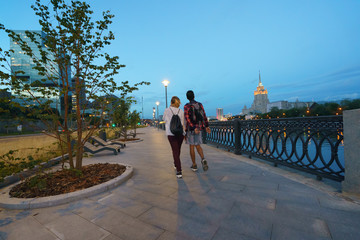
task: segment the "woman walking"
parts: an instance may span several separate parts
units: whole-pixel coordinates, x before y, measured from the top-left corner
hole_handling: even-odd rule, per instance
[[[174,167],[176,168],[176,177],[178,178],[182,178],[182,171],[180,157],[181,147],[184,137],[185,132],[184,129],[184,112],[179,107],[181,103],[179,98],[177,96],[173,96],[171,99],[171,103],[170,107],[165,109],[163,116],[163,120],[165,121],[166,134],[168,138],[172,150],[174,163]],[[175,134],[171,131],[170,124],[172,120],[174,115],[178,115],[180,119],[181,124],[182,128],[182,133],[180,132],[179,134]]]

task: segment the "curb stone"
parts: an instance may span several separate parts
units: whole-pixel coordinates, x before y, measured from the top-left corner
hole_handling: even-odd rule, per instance
[[[58,156],[46,162],[43,162],[31,169],[21,171],[21,172],[14,174],[10,176],[5,177],[3,182],[0,182],[0,188],[6,187],[19,181],[23,178],[26,178],[33,175],[40,167],[40,166],[46,169],[54,166],[59,163],[62,159],[63,158],[62,156]],[[66,159],[68,158],[68,154],[65,154],[64,157]]]
[[[69,193],[46,197],[23,199],[25,198],[10,198],[9,193],[10,189],[18,183],[9,186],[0,191],[0,207],[8,209],[31,209],[48,207],[55,206],[67,203],[88,197],[107,191],[116,187],[130,178],[133,174],[133,167],[129,165],[118,163],[121,165],[127,166],[125,172],[119,176],[104,183],[93,186],[89,188]]]

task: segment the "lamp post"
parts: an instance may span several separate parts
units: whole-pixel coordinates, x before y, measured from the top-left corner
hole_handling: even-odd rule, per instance
[[[157,120],[159,120],[159,109],[158,111],[159,108],[158,107],[160,103],[159,101],[156,102],[157,108]]]
[[[165,93],[166,105],[166,109],[168,107],[167,100],[167,87],[170,82],[171,81],[169,81],[165,79],[163,82],[162,80],[162,82],[165,87]]]

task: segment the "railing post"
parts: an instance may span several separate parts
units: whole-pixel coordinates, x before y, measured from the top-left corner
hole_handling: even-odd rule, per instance
[[[235,149],[234,153],[238,155],[241,155],[241,132],[240,121],[239,119],[235,119],[233,122],[234,126],[233,128],[234,130],[235,140],[234,144]]]
[[[344,144],[345,166],[345,178],[342,184],[342,191],[344,192],[360,194],[360,163],[359,159],[360,139],[360,109],[353,110],[343,111],[344,140]]]

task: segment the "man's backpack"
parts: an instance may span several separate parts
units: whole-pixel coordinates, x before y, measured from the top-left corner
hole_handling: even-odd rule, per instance
[[[183,128],[180,117],[178,115],[180,111],[180,108],[177,114],[175,115],[171,109],[172,108],[169,108],[173,114],[173,115],[170,122],[170,131],[176,136],[182,135],[183,133]]]
[[[196,102],[196,103],[190,105],[189,114],[190,121],[194,124],[198,124],[199,122],[203,122],[204,120],[204,114],[203,110],[200,106],[199,103]]]

